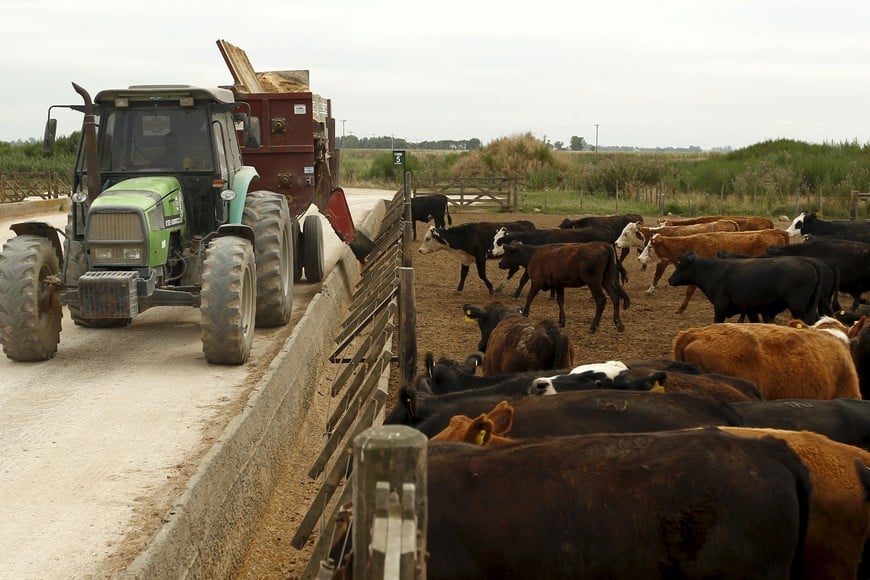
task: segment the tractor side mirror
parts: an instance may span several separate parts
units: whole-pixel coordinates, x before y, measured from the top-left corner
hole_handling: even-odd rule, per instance
[[[49,118],[46,123],[43,141],[43,152],[47,154],[53,153],[55,144],[57,125],[57,120],[53,118]]]

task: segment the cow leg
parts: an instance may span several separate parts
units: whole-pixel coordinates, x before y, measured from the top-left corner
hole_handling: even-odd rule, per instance
[[[618,332],[624,332],[624,325],[621,321],[620,314],[620,295],[616,288],[611,284],[605,284],[604,289],[609,297],[613,305],[613,320]],[[602,300],[605,300],[602,292]],[[590,286],[590,291],[593,289]],[[603,304],[602,309],[603,311]]]
[[[566,318],[564,308],[564,287],[559,287],[555,289],[556,299],[559,309],[559,326],[564,327],[566,323]]]
[[[462,264],[460,274],[460,281],[458,286],[456,290],[456,294],[462,291],[469,271],[469,265]]]
[[[686,309],[691,298],[695,291],[697,287],[695,286],[687,286],[685,297],[683,301],[676,311],[677,314],[682,314]]]
[[[476,261],[477,272],[479,277],[483,281],[487,288],[490,295],[494,294],[494,289],[492,283],[488,279],[486,275],[486,265],[485,258],[477,258]]]
[[[519,267],[515,267],[508,270],[505,277],[501,283],[495,288],[495,293],[501,293],[503,289],[506,284],[515,274],[519,269]]]
[[[518,286],[516,290],[513,295],[513,299],[518,299],[525,285],[529,281],[529,277],[526,271],[524,271],[523,275],[522,275]]]
[[[628,247],[622,247],[620,252],[619,261],[620,263],[624,262],[625,259],[630,252],[630,248]]]
[[[592,325],[589,329],[589,332],[595,332],[601,323],[601,317],[604,313],[604,308],[607,304],[607,298],[604,293],[604,289],[600,286],[590,285],[588,290],[592,293],[592,297],[595,301],[595,316],[592,320]],[[615,295],[611,294],[610,298],[613,302],[614,311],[613,320],[614,324],[619,318],[618,312],[619,304]]]
[[[526,303],[524,308],[522,314],[527,317],[529,316],[531,302],[541,289],[533,282],[528,293]]]
[[[413,241],[416,241],[417,239],[416,220],[412,220],[412,237]]]
[[[669,262],[662,260],[657,263],[652,282],[650,287],[646,290],[646,294],[649,295],[653,293],[664,272],[665,268],[669,265]]]

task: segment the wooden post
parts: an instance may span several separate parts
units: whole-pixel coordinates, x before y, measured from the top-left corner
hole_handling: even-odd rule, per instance
[[[386,578],[408,580],[425,577],[425,558],[427,523],[427,438],[417,430],[402,424],[368,428],[353,440],[353,554],[353,578],[357,580]]]
[[[399,279],[398,298],[399,306],[399,363],[401,384],[407,386],[413,382],[416,372],[417,351],[416,334],[416,308],[414,283],[415,279],[413,268],[401,267],[398,269]]]
[[[857,218],[858,192],[855,189],[850,192],[851,197],[850,202],[850,220],[856,220]]]

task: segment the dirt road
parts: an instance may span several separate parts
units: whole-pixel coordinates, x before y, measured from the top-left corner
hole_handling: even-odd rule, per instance
[[[99,330],[76,327],[65,313],[58,353],[52,360],[38,363],[15,363],[3,357],[0,365],[0,515],[0,578],[28,578],[114,577],[127,566],[159,528],[163,517],[198,466],[200,460],[243,406],[250,391],[290,333],[320,284],[296,284],[292,324],[280,329],[257,330],[250,362],[238,367],[222,367],[206,364],[201,351],[198,309],[154,308],[138,316],[128,328]],[[392,192],[347,189],[348,200],[355,223],[360,223],[377,202],[392,197]],[[325,272],[332,270],[342,245],[323,216]],[[66,213],[0,220],[0,243],[10,237],[9,223],[37,218],[62,228],[66,222]]]

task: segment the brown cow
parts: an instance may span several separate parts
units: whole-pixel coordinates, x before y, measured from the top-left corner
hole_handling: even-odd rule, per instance
[[[739,231],[739,225],[734,220],[720,220],[696,224],[673,226],[645,227],[641,222],[627,224],[615,242],[616,248],[631,247],[643,249],[653,235],[658,234],[670,237],[717,231]]]
[[[527,317],[520,315],[518,308],[508,306],[498,301],[493,301],[485,307],[477,307],[466,303],[463,308],[466,321],[477,321],[481,334],[481,340],[478,345],[478,349],[486,353],[483,362],[483,375],[488,376],[516,372],[558,369],[573,367],[574,347],[571,338],[551,320],[532,321]]]
[[[771,219],[757,216],[734,216],[712,215],[693,218],[670,219],[659,220],[659,225],[688,225],[711,222],[721,220],[733,220],[739,225],[739,231],[748,231],[768,229],[773,229],[775,226]]]
[[[511,429],[514,411],[507,401],[501,401],[489,412],[479,415],[475,420],[463,415],[456,415],[451,418],[450,423],[445,429],[430,439],[431,442],[448,441],[470,443],[483,447],[504,445],[514,443],[518,440],[503,436]]]
[[[428,481],[427,574],[429,579],[452,578],[696,578],[726,575],[733,578],[789,578],[799,562],[809,520],[810,475],[787,444],[774,438],[751,439],[713,430],[631,434],[605,434],[550,438],[485,449],[461,443],[435,443],[428,445]]]
[[[807,330],[771,324],[716,323],[708,326],[689,328],[678,333],[672,341],[675,360],[693,363],[706,372],[724,374],[748,379],[757,385],[765,400],[795,398],[814,399],[861,398],[857,373],[849,351],[848,338],[843,334],[838,337],[833,329],[815,329]],[[831,319],[822,317],[820,324]]]
[[[529,316],[531,303],[540,290],[555,289],[557,302],[559,307],[559,326],[564,327],[566,320],[564,309],[564,288],[569,287],[577,287],[588,286],[596,303],[596,312],[589,332],[597,331],[606,302],[606,295],[610,297],[613,307],[613,320],[618,332],[625,331],[619,312],[621,298],[625,309],[629,307],[630,299],[620,283],[614,245],[602,242],[579,243],[549,244],[540,247],[530,259],[526,271],[531,281],[531,285],[523,311],[524,315]]]
[[[647,295],[652,293],[668,265],[676,263],[678,256],[682,253],[690,251],[703,258],[716,258],[719,251],[723,250],[735,254],[750,256],[764,256],[769,246],[788,245],[790,236],[784,231],[776,229],[741,232],[710,232],[677,237],[654,235],[638,258],[641,264],[645,265],[658,262],[656,268],[651,286],[646,290]],[[685,299],[676,312],[680,313],[684,312],[695,290],[695,286],[688,286]]]
[[[734,427],[720,427],[721,430],[743,437],[761,438],[771,436],[785,441],[808,469],[812,486],[809,521],[801,568],[801,578],[857,578],[865,542],[870,540],[870,503],[866,500],[870,481],[870,453],[860,448],[833,441],[825,436],[807,431],[786,431],[782,430]]]

